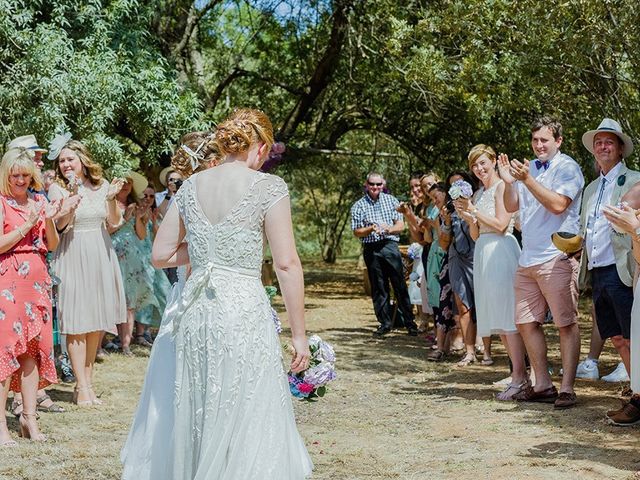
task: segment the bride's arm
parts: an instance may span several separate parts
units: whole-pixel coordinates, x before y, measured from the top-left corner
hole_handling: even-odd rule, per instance
[[[183,223],[178,212],[177,205],[174,203],[169,209],[157,232],[153,245],[152,254],[152,264],[157,268],[169,268],[187,264],[190,262],[188,254],[187,245],[184,241],[186,233]]]
[[[305,331],[304,308],[304,281],[301,263],[296,248],[293,232],[289,200],[288,195],[270,207],[265,218],[265,232],[270,246],[275,270],[282,293],[289,320],[295,354],[291,364],[291,369],[294,373],[306,369],[309,363],[310,353]]]

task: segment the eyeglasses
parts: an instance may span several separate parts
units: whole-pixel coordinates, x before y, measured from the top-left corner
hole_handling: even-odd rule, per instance
[[[383,182],[368,182],[368,185],[371,186],[382,186],[383,184]]]

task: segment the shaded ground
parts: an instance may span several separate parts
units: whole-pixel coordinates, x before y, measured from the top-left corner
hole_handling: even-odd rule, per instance
[[[577,385],[580,407],[559,413],[548,405],[527,405],[492,401],[496,388],[490,384],[508,374],[504,350],[495,343],[496,365],[489,367],[474,366],[459,370],[451,363],[435,364],[426,362],[424,341],[399,332],[380,340],[370,337],[376,323],[369,299],[363,295],[360,273],[353,262],[345,262],[329,268],[319,264],[306,264],[308,329],[334,344],[338,357],[339,377],[325,398],[314,404],[295,402],[299,426],[317,468],[313,479],[426,479],[632,479],[640,467],[640,428],[621,429],[608,426],[603,420],[604,410],[615,405],[619,385],[581,381]],[[55,440],[38,446],[21,440],[17,449],[0,449],[0,478],[37,480],[72,479],[118,479],[120,472],[118,453],[125,439],[146,366],[145,352],[138,350],[135,358],[129,360],[115,354],[99,367],[96,382],[106,405],[98,409],[81,410],[70,404],[71,388],[56,385],[49,394],[67,408],[65,415],[42,414],[43,430]],[[558,346],[553,327],[548,328],[553,371],[560,369]],[[618,363],[610,347],[602,357],[602,371],[607,372]],[[588,330],[583,328],[583,351],[586,351]],[[583,314],[581,323],[586,327],[590,320]]]

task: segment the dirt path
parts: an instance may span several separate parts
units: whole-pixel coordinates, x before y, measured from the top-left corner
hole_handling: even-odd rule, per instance
[[[362,293],[361,277],[353,261],[328,268],[319,264],[306,264],[308,329],[334,344],[338,357],[339,377],[325,398],[316,404],[295,403],[300,430],[316,466],[314,480],[376,479],[428,480],[451,479],[633,479],[640,466],[640,428],[621,429],[608,426],[603,420],[604,411],[614,405],[619,386],[582,381],[578,384],[579,408],[557,413],[552,407],[495,402],[492,397],[497,390],[490,384],[508,374],[504,351],[495,342],[497,363],[491,367],[454,368],[452,363],[434,364],[426,362],[423,340],[399,332],[379,341],[370,335],[376,324],[369,299]],[[0,480],[89,480],[120,478],[119,451],[125,440],[147,363],[144,350],[135,350],[137,356],[131,359],[112,354],[98,369],[96,384],[106,404],[101,408],[80,409],[70,404],[72,390],[67,386],[54,386],[49,394],[68,410],[63,414],[42,414],[41,426],[53,440],[39,446],[20,439],[17,449],[0,448]],[[608,348],[602,360],[605,373],[618,362]],[[554,337],[551,348],[553,370],[559,371],[557,342]],[[9,425],[15,433],[16,422],[9,418]],[[589,319],[582,317],[585,327]]]
[[[491,367],[455,368],[452,363],[434,364],[425,361],[425,348],[421,339],[398,332],[385,339],[373,339],[371,334],[376,324],[369,299],[363,295],[360,279],[353,263],[343,263],[330,271],[307,265],[308,329],[336,345],[340,377],[328,395],[319,404],[297,404],[298,418],[317,470],[314,478],[323,479],[572,479],[629,479],[640,467],[640,428],[622,429],[608,426],[603,420],[604,411],[615,404],[618,386],[597,382],[580,381],[577,389],[580,407],[560,413],[548,405],[501,403],[491,399],[496,390],[491,383],[508,375],[505,352],[495,341],[497,363]],[[557,342],[555,337],[551,349],[554,371],[560,369]],[[602,359],[606,370],[618,363],[609,349]],[[585,326],[589,320],[583,316]]]

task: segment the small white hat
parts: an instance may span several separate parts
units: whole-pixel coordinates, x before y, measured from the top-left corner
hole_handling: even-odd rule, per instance
[[[176,170],[171,166],[167,166],[169,167],[165,167],[160,173],[159,176],[159,180],[161,184],[165,187],[167,186],[167,178],[168,174]]]
[[[590,130],[583,134],[582,139],[583,144],[587,150],[593,154],[593,145],[595,134],[603,132],[616,134],[622,141],[624,145],[622,156],[624,158],[629,157],[633,151],[634,147],[631,137],[623,133],[620,125],[617,121],[608,118],[604,118],[596,130]]]
[[[35,135],[30,134],[18,137],[10,141],[7,145],[7,150],[16,148],[21,147],[38,152],[48,152],[45,148],[40,147],[37,142]]]

